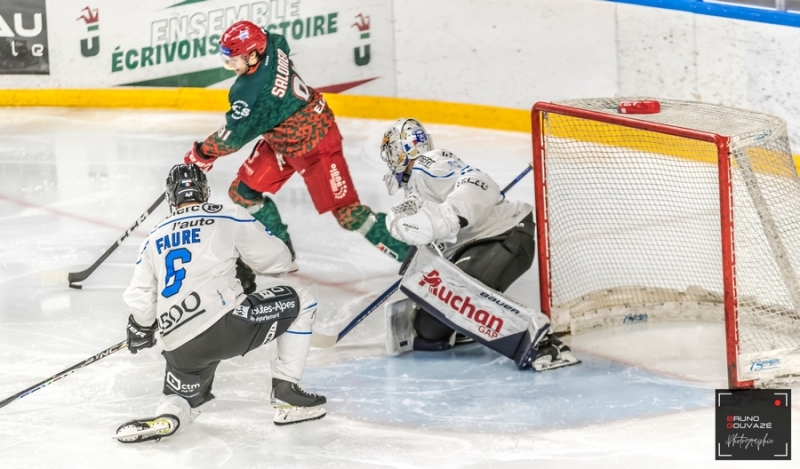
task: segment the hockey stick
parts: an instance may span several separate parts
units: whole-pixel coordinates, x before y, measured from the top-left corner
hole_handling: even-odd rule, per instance
[[[365,310],[360,313],[337,335],[327,335],[314,332],[311,339],[311,345],[315,347],[326,348],[333,346],[361,322],[381,305],[393,294],[398,290],[402,279],[399,279],[383,293],[370,304]]]
[[[0,408],[9,404],[51,384],[56,381],[61,379],[71,374],[79,369],[83,368],[122,349],[127,347],[127,340],[126,340],[112,346],[105,350],[49,378],[12,396],[11,396],[0,402]]]
[[[103,255],[87,269],[79,272],[69,273],[67,278],[69,283],[69,288],[82,289],[82,285],[75,283],[83,281],[91,275],[99,266],[103,262],[112,254],[133,231],[165,200],[166,193],[162,193],[159,197],[133,224],[111,247],[107,249]]]
[[[511,189],[514,186],[526,175],[532,170],[532,163],[528,163],[530,164],[511,182],[503,189],[501,190],[501,194],[505,197],[505,193]]]
[[[333,346],[369,315],[373,312],[393,294],[397,291],[403,278],[401,278],[391,286],[375,300],[364,310],[355,317],[338,335],[328,335],[315,332],[312,334],[311,345],[315,347],[326,348]],[[399,275],[404,275],[408,266],[418,250],[417,246],[410,246],[409,250],[399,271]],[[533,169],[530,163],[518,176],[501,191],[503,195],[514,186],[527,174]],[[444,257],[437,246],[437,252]]]

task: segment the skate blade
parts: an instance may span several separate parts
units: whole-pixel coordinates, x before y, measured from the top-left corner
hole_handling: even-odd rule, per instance
[[[322,419],[326,414],[325,406],[305,407],[281,406],[276,409],[273,421],[276,426],[283,426]]]
[[[534,362],[532,366],[534,370],[538,372],[551,370],[553,369],[580,364],[582,362],[574,357],[571,356],[567,358],[563,358],[560,360],[544,362]]]

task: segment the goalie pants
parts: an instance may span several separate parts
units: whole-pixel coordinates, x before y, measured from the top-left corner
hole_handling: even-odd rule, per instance
[[[494,237],[476,240],[464,246],[453,255],[451,261],[464,272],[491,288],[500,292],[504,292],[531,267],[535,256],[535,224],[531,212],[512,229]],[[419,337],[427,341],[441,344],[448,341],[454,330],[423,310],[418,308],[414,321],[414,327]],[[449,346],[432,346],[436,349],[445,349]]]
[[[185,399],[193,409],[215,398],[211,392],[216,369],[221,361],[245,354],[277,338],[278,358],[272,363],[272,376],[297,383],[301,378],[310,342],[312,325],[316,316],[316,300],[305,290],[288,287],[272,287],[247,296],[242,305],[260,313],[262,318],[255,318],[260,322],[254,322],[252,317],[242,317],[237,311],[241,312],[241,307],[233,310],[221,318],[211,327],[175,350],[161,352],[166,360],[165,380],[163,391],[165,395],[178,395]],[[271,292],[276,289],[284,289],[290,292],[279,297]],[[295,308],[287,307],[293,303]]]

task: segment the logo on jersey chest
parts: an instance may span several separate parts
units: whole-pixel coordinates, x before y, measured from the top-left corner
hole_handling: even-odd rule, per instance
[[[241,100],[236,100],[231,106],[232,118],[238,120],[243,118],[249,116],[251,111],[248,105],[245,101]]]

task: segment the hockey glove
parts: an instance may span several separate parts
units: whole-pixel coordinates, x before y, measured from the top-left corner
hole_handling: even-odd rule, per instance
[[[438,204],[428,201],[424,201],[413,193],[400,204],[393,206],[386,219],[387,227],[393,237],[410,245],[417,246],[426,245],[434,241],[445,242],[451,242],[455,241],[460,225],[457,216],[447,203]]]
[[[149,326],[142,326],[137,323],[131,314],[128,319],[127,332],[127,341],[129,350],[132,354],[136,354],[139,350],[149,348],[155,345],[156,342],[155,333],[158,329],[156,322]]]
[[[202,171],[207,173],[211,170],[216,159],[216,157],[205,157],[200,151],[201,142],[195,142],[192,146],[191,150],[187,152],[184,158],[184,162],[187,164],[196,164]]]
[[[236,277],[241,283],[245,295],[253,293],[256,289],[256,275],[249,266],[247,266],[239,257],[236,262]]]

